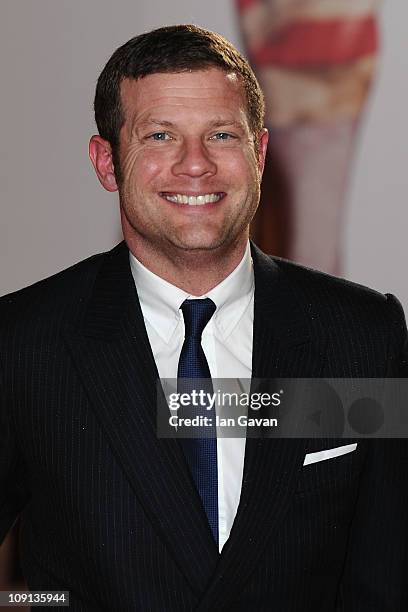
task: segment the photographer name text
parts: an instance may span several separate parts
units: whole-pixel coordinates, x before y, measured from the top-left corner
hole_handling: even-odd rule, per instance
[[[171,427],[187,427],[200,428],[205,427],[209,428],[216,427],[278,427],[278,420],[275,418],[251,418],[245,415],[241,415],[235,418],[231,417],[226,418],[218,416],[212,417],[200,415],[190,418],[179,417],[178,415],[172,415],[169,419],[169,423]]]

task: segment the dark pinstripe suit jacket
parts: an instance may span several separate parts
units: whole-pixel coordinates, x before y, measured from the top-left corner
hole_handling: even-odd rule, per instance
[[[159,612],[207,611],[346,612],[395,612],[408,609],[407,487],[408,453],[405,441],[361,440],[355,453],[303,467],[305,453],[336,445],[336,441],[248,439],[240,504],[231,535],[220,557],[213,541],[200,500],[192,484],[177,441],[155,438],[156,370],[129,266],[127,249],[123,243],[110,252],[89,259],[45,281],[0,300],[0,353],[2,377],[0,448],[0,542],[19,513],[23,515],[21,540],[23,567],[30,589],[69,589],[72,610],[146,611]],[[254,377],[378,377],[406,375],[406,329],[401,308],[394,298],[269,257],[253,248],[256,287],[253,356]]]

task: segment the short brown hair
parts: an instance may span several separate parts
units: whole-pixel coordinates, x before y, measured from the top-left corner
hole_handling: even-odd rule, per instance
[[[194,25],[177,25],[164,27],[136,36],[117,49],[108,61],[98,79],[94,103],[95,119],[100,136],[111,143],[113,153],[114,163],[117,159],[120,130],[125,120],[121,103],[120,86],[123,79],[139,79],[151,74],[179,72],[217,67],[227,72],[234,72],[240,77],[245,93],[248,120],[251,130],[255,137],[263,127],[264,115],[264,98],[258,82],[247,61],[230,42],[220,35]]]

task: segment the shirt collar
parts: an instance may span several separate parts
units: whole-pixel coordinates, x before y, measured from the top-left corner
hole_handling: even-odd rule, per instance
[[[166,281],[149,270],[130,252],[130,265],[144,317],[166,343],[169,342],[182,316],[180,307],[184,300],[197,297],[190,294]],[[215,331],[222,339],[226,339],[238,323],[252,299],[254,288],[254,276],[249,241],[248,243],[243,258],[236,268],[220,283],[200,298],[211,298],[216,305],[216,311],[213,316]]]

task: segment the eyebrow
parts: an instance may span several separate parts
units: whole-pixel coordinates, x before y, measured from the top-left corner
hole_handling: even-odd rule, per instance
[[[162,127],[167,127],[172,128],[178,125],[174,123],[166,120],[151,118],[143,121],[136,127],[140,128],[147,127],[151,125]],[[219,118],[209,123],[209,127],[213,128],[222,127],[227,127],[232,126],[241,129],[245,129],[242,123],[238,121]]]
[[[227,126],[225,127],[231,126],[236,127],[241,129],[245,128],[241,122],[234,120],[228,120],[220,119],[212,122],[210,123],[211,127],[220,127]]]
[[[174,125],[172,122],[150,118],[141,122],[138,127],[143,127],[151,125],[151,124],[159,126],[170,127],[174,127]]]

